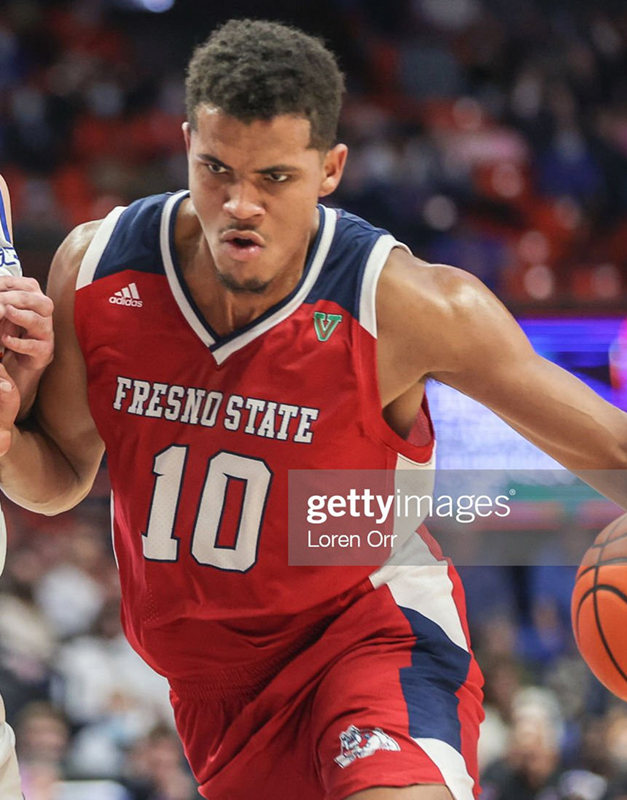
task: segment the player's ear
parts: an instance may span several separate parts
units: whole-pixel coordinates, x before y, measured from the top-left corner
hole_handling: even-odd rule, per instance
[[[189,154],[191,145],[191,126],[189,122],[185,121],[182,125],[182,130],[184,138],[187,153]]]
[[[320,185],[319,196],[322,197],[331,194],[337,187],[341,179],[346,161],[348,149],[345,144],[337,144],[325,154],[323,165],[323,178]]]

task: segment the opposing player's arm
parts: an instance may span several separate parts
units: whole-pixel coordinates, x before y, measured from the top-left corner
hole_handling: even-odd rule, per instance
[[[536,354],[520,327],[498,299],[474,276],[452,267],[427,265],[396,249],[382,274],[377,299],[377,309],[381,344],[380,361],[389,366],[381,379],[392,392],[402,392],[403,369],[407,384],[432,377],[457,389],[489,407],[519,432],[570,470],[589,480],[588,471],[627,470],[627,415],[603,399],[573,375]],[[627,505],[627,488],[613,484],[611,476],[607,476],[608,483],[597,487],[623,505]]]
[[[99,223],[90,223],[78,228],[67,237],[55,256],[50,270],[48,292],[54,303],[55,352],[53,361],[42,378],[33,412],[25,424],[14,425],[17,392],[5,369],[0,366],[0,454],[0,484],[4,492],[22,506],[43,513],[58,513],[75,505],[85,497],[92,485],[105,449],[90,413],[87,398],[85,367],[74,329],[73,313],[76,276],[84,253]]]
[[[4,178],[0,175],[0,350],[4,349],[2,361],[17,386],[20,397],[20,418],[25,418],[32,406],[39,381],[44,370],[52,358],[53,345],[52,322],[52,302],[41,290],[36,280],[23,276],[20,262],[13,244],[11,204],[9,190]]]

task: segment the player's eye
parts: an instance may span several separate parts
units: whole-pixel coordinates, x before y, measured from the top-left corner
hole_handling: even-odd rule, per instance
[[[270,173],[266,173],[266,177],[269,182],[274,183],[283,183],[287,181],[290,176],[285,173],[276,173],[272,172]]]
[[[214,175],[220,175],[225,174],[229,171],[226,167],[216,162],[206,162],[206,166],[209,172]]]

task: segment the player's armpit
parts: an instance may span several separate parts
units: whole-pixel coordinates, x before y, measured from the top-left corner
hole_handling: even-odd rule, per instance
[[[569,469],[589,481],[588,471],[627,470],[627,415],[603,399],[577,378],[536,354],[520,327],[503,305],[480,281],[463,271],[448,267],[426,266],[401,255],[393,269],[384,271],[382,278],[382,298],[377,307],[381,317],[380,335],[384,340],[383,353],[389,353],[392,369],[381,377],[388,381],[404,369],[415,381],[428,375],[455,388],[487,406],[527,438]],[[627,487],[618,486],[608,473],[608,485],[597,488],[627,507]]]

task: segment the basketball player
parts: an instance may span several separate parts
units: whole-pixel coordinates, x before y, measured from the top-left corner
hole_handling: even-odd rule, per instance
[[[0,341],[7,349],[4,354],[5,368],[9,369],[19,392],[22,416],[26,415],[33,401],[39,378],[52,355],[51,301],[40,293],[37,283],[31,279],[23,278],[19,259],[12,243],[12,224],[9,192],[5,180],[0,175],[0,301],[2,309],[0,313]],[[4,800],[19,800],[22,796],[20,779],[15,750],[15,734],[6,720],[4,704],[0,696],[0,797]],[[4,516],[0,509],[0,575],[4,569],[7,541],[7,535]],[[9,383],[3,387],[0,382],[0,392],[11,388]],[[33,323],[39,338],[33,339]]]
[[[426,265],[384,232],[349,214],[318,205],[340,183],[348,148],[334,142],[343,84],[334,58],[317,40],[289,27],[261,21],[230,21],[198,48],[190,62],[187,83],[188,120],[183,130],[189,165],[189,191],[146,198],[75,230],[61,246],[51,267],[49,291],[55,303],[56,357],[44,376],[29,427],[13,425],[20,395],[16,388],[1,395],[0,426],[7,438],[0,479],[7,494],[26,507],[52,515],[75,505],[88,493],[106,449],[112,487],[115,549],[121,577],[123,622],[128,639],[148,663],[168,677],[178,730],[203,796],[217,800],[341,800],[469,800],[478,793],[476,747],[481,711],[481,679],[470,648],[459,577],[436,555],[424,566],[315,568],[287,565],[287,483],[290,469],[429,468],[433,463],[433,437],[423,392],[429,375],[480,400],[571,470],[626,469],[627,417],[564,371],[537,356],[508,312],[474,277],[451,267]]]

